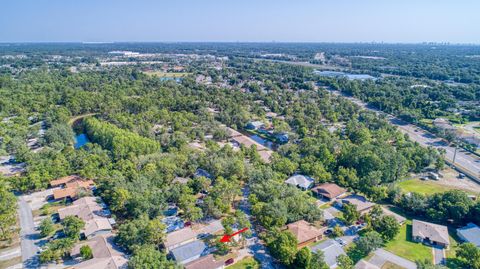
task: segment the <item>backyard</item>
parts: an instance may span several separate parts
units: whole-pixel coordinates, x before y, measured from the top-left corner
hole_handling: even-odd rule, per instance
[[[260,268],[260,264],[252,257],[248,257],[230,266],[228,266],[228,268],[233,269],[256,269]]]

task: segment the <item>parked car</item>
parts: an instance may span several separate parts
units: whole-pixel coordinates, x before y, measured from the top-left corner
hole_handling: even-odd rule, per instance
[[[226,264],[227,266],[233,264],[234,263],[234,259],[233,258],[229,258],[231,259],[227,259],[225,262],[225,266]]]
[[[346,242],[342,239],[338,238],[334,240],[336,240],[336,242],[338,242],[341,246],[345,246],[346,244]]]
[[[462,179],[465,178],[465,174],[461,173],[459,173],[458,178]]]
[[[324,235],[328,235],[327,236],[333,233],[333,230],[332,229],[328,229],[324,231]]]

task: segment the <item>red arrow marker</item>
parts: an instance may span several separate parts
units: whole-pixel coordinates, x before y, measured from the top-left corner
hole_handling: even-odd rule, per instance
[[[236,235],[237,235],[244,232],[248,230],[248,228],[244,228],[230,235],[225,235],[221,238],[220,242],[226,243],[231,241],[229,240]]]

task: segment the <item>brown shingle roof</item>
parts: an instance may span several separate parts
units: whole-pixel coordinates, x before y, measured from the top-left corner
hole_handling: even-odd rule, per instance
[[[346,191],[345,189],[333,183],[323,183],[313,188],[312,191],[318,194],[326,197],[330,199],[332,199],[337,197],[345,193]]]
[[[322,235],[323,234],[323,230],[317,228],[312,225],[304,220],[300,220],[298,221],[287,225],[287,229],[297,238],[298,242],[298,244],[301,244],[308,241],[316,238]]]
[[[55,200],[70,197],[74,198],[77,194],[77,189],[75,188],[67,188],[63,189],[59,189],[53,190],[53,195]]]
[[[81,179],[81,177],[76,175],[71,175],[69,176],[68,176],[60,178],[50,181],[50,183],[51,187],[55,187],[63,185],[69,182],[77,179]]]
[[[223,262],[215,260],[212,254],[211,254],[191,262],[185,265],[185,269],[213,269],[222,268],[223,266]]]
[[[91,247],[93,254],[93,258],[75,265],[71,268],[88,268],[111,269],[126,268],[128,261],[120,251],[115,249],[113,241],[113,235],[109,234],[110,235],[100,235],[93,238],[84,243],[76,245],[71,252],[71,256],[78,256],[80,253],[80,248],[85,245],[89,245]]]
[[[168,249],[172,247],[191,240],[196,238],[197,234],[189,227],[187,227],[167,234],[165,242],[165,247]]]

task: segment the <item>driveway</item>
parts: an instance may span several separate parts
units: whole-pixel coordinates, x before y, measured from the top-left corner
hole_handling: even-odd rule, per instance
[[[434,263],[434,264],[438,265],[437,264],[441,265],[445,264],[446,260],[445,251],[444,249],[439,247],[433,246],[432,249],[433,249]]]
[[[18,200],[19,210],[19,214],[21,230],[20,234],[21,238],[21,244],[22,260],[25,268],[38,268],[39,265],[38,258],[36,255],[38,248],[35,244],[35,240],[37,239],[38,235],[35,229],[32,211],[24,196],[20,196]]]
[[[400,266],[407,269],[416,269],[417,267],[415,263],[403,258],[396,255],[383,249],[378,249],[374,252],[374,256],[368,261],[371,263],[381,268],[386,262],[390,262]]]

